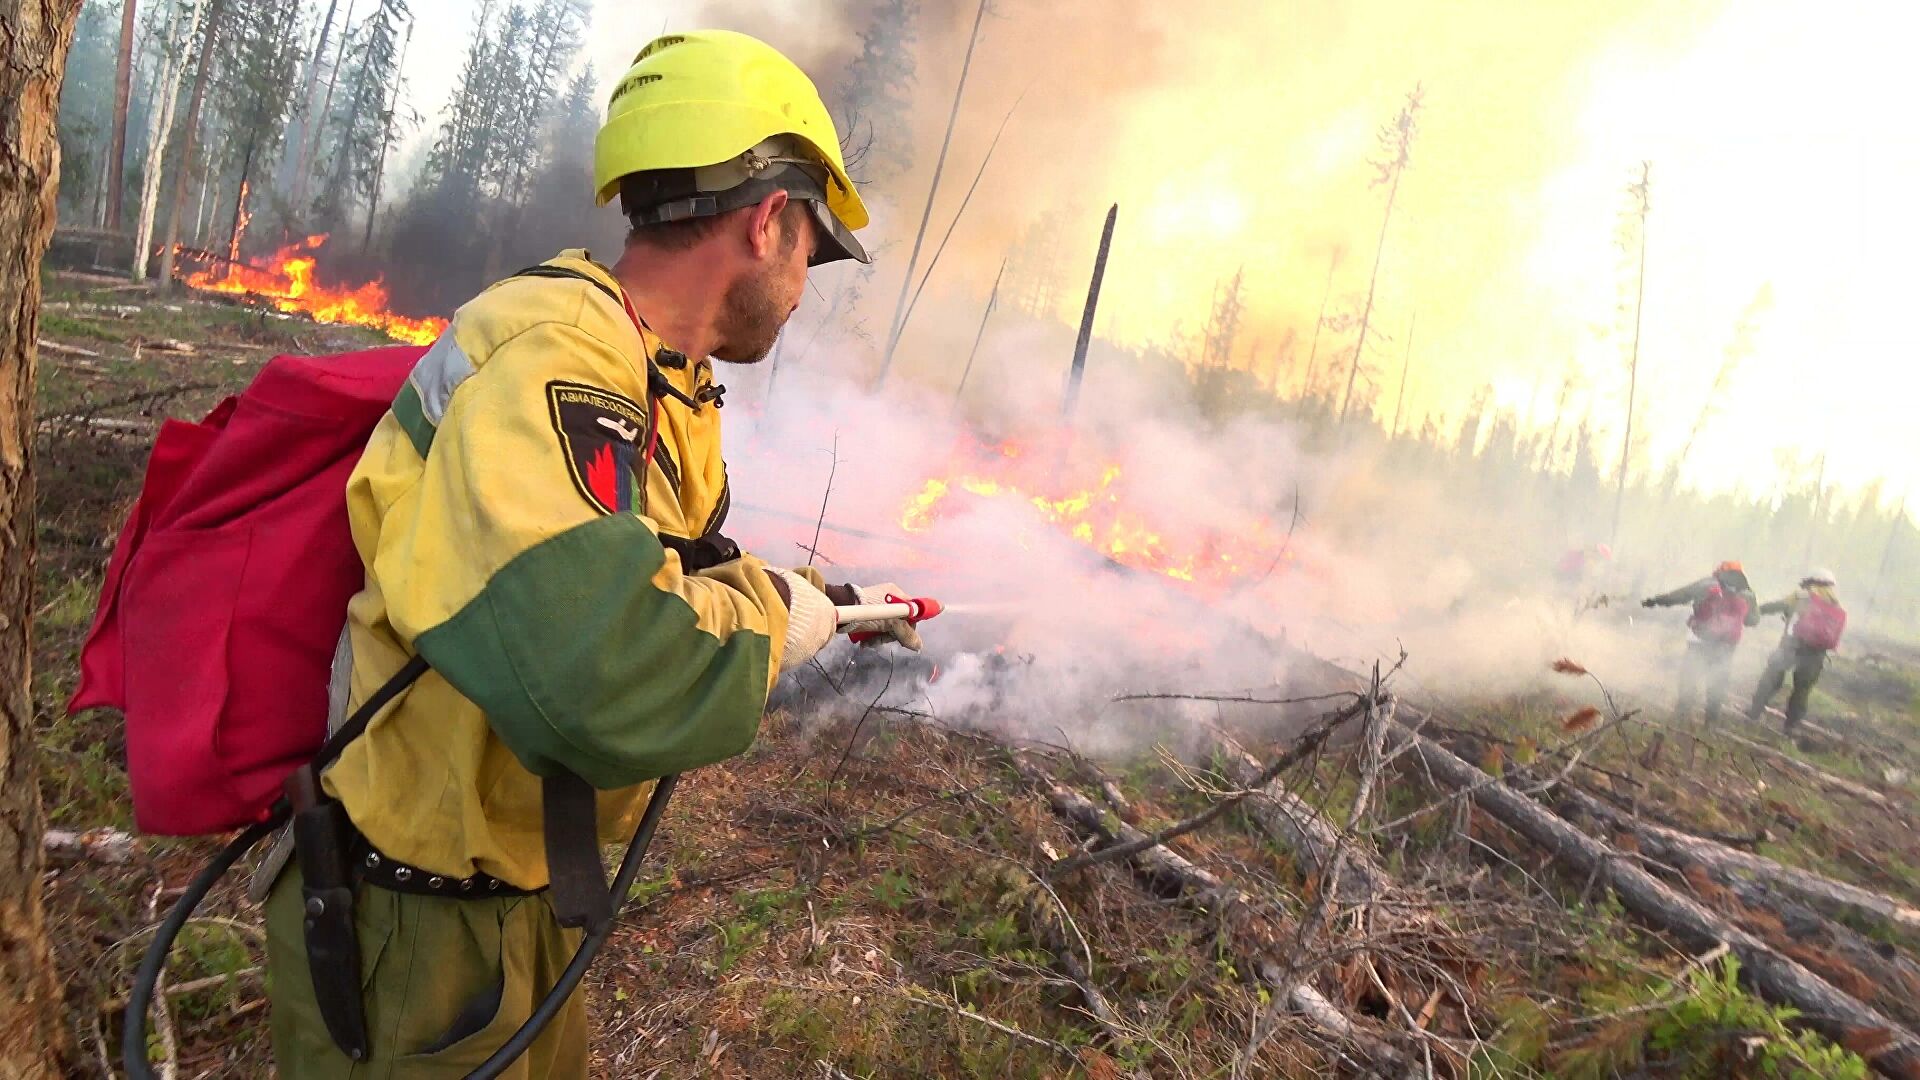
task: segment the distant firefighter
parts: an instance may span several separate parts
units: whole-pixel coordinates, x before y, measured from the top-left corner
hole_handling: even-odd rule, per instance
[[[1608,544],[1601,543],[1595,545],[1569,549],[1556,564],[1556,575],[1565,586],[1576,588],[1586,585],[1590,577],[1605,569],[1612,559],[1612,549]]]
[[[1749,711],[1750,719],[1759,720],[1791,671],[1793,683],[1786,710],[1784,729],[1791,734],[1805,718],[1810,695],[1824,668],[1828,655],[1839,646],[1848,615],[1837,599],[1835,575],[1828,569],[1810,570],[1794,593],[1759,607],[1760,615],[1779,614],[1787,618],[1787,628],[1759,680]]]
[[[1706,695],[1705,722],[1711,726],[1718,718],[1730,684],[1732,658],[1746,627],[1759,623],[1758,602],[1739,561],[1721,562],[1712,575],[1671,592],[1642,600],[1642,606],[1650,608],[1690,604],[1692,609],[1687,625],[1690,633],[1681,673],[1677,710],[1681,717],[1690,716],[1704,682]]]

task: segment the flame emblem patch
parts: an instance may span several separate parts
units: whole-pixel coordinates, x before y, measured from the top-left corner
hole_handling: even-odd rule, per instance
[[[550,415],[574,485],[585,500],[602,514],[638,512],[644,510],[644,478],[638,471],[648,432],[646,411],[634,401],[604,389],[556,380],[546,385]]]

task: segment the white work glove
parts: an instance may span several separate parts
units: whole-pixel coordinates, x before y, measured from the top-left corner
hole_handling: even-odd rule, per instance
[[[830,641],[837,628],[837,620],[833,602],[823,592],[799,575],[784,569],[769,567],[766,571],[775,578],[776,586],[787,602],[789,618],[780,669],[783,673],[807,663]]]
[[[869,640],[866,645],[880,644],[882,639],[890,639],[911,651],[920,652],[924,644],[916,627],[903,618],[880,621],[852,623],[839,629],[849,634],[860,633],[879,634],[882,638]],[[888,582],[870,586],[830,586],[829,597],[837,603],[865,605],[890,603],[889,597],[906,598],[909,594],[897,584]]]

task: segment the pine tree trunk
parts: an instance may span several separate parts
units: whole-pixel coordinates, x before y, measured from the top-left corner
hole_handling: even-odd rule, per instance
[[[29,635],[32,612],[35,496],[31,469],[32,401],[40,294],[38,269],[54,224],[58,174],[58,146],[55,131],[59,87],[79,8],[75,0],[0,0],[0,120],[0,289],[0,1076],[33,1080],[68,1075],[60,1064],[70,1049],[42,903],[42,837],[44,829],[33,746]]]
[[[249,195],[249,187],[255,152],[255,145],[251,140],[243,157],[242,167],[236,190],[234,212],[230,226],[227,244],[227,257],[230,263],[238,260],[244,226],[247,219],[246,206]]]
[[[1637,391],[1638,364],[1640,347],[1646,266],[1646,233],[1648,212],[1644,193],[1650,177],[1650,165],[1644,164],[1639,188],[1642,199],[1639,210],[1639,252],[1635,307],[1635,318],[1629,369],[1629,390],[1610,540],[1611,545],[1618,545],[1624,505],[1624,495],[1630,463]]]
[[[126,141],[130,105],[133,52],[136,24],[136,0],[123,0],[122,22],[115,76],[115,109],[107,172],[106,229],[117,230],[121,227]]]
[[[1403,168],[1395,167],[1376,249],[1376,256],[1358,330],[1353,359],[1339,415],[1340,424],[1344,427],[1349,414],[1351,399],[1359,368],[1363,361],[1363,353],[1376,293],[1378,274],[1383,257],[1385,240],[1390,224],[1399,182]]]
[[[137,226],[132,276],[135,281],[145,281],[161,177],[164,169],[166,146],[170,139],[180,79],[184,73],[183,58],[176,55],[170,25],[168,30],[167,53],[162,73],[156,84],[157,111],[150,128],[149,151],[143,172],[141,208]],[[192,0],[186,31],[177,48],[184,51],[197,31],[204,0]]]
[[[307,208],[308,183],[313,163],[313,156],[319,149],[332,98],[350,35],[354,0],[349,0],[349,5],[344,17],[335,62],[330,73],[326,91],[319,111],[301,132],[303,141],[295,180],[293,208],[295,213],[305,215]]]
[[[319,65],[325,51],[339,0],[329,0],[327,10],[318,32],[318,37],[308,64],[306,83],[299,105],[301,120],[297,138],[290,132],[284,144],[285,149],[280,170],[282,185],[290,188],[297,181],[295,177],[289,177],[286,171],[288,167],[303,168],[306,142],[314,121],[314,97],[318,84]]]
[[[180,229],[180,220],[186,209],[191,176],[195,140],[225,0],[210,0],[205,31],[187,114],[180,160],[175,173],[175,180],[162,248],[159,278],[162,288],[170,288],[173,283],[176,245]]]
[[[404,66],[416,20],[410,20],[400,53],[394,69],[394,83],[392,97],[388,104],[384,133],[371,191],[365,232],[362,244],[362,251],[371,250],[384,175],[384,166],[393,141],[393,126],[404,76]]]

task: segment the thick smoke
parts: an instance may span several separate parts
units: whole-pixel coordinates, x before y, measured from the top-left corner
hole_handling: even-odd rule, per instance
[[[1356,668],[1408,651],[1407,681],[1435,694],[1515,694],[1552,686],[1551,660],[1571,655],[1629,694],[1666,699],[1684,640],[1683,611],[1642,612],[1637,599],[1696,579],[1722,558],[1745,559],[1763,595],[1789,589],[1813,543],[1791,514],[1651,483],[1684,440],[1699,463],[1751,446],[1757,396],[1739,384],[1723,395],[1741,422],[1715,422],[1703,405],[1729,332],[1766,279],[1751,267],[1669,269],[1648,305],[1633,466],[1624,522],[1614,536],[1612,479],[1626,394],[1618,217],[1623,179],[1640,153],[1596,106],[1692,49],[1723,12],[1721,4],[1515,5],[1475,12],[1388,0],[1333,6],[995,3],[988,15],[919,273],[955,212],[1001,117],[1018,102],[1008,132],[912,317],[884,392],[872,388],[976,7],[965,0],[923,0],[913,23],[912,78],[900,115],[864,117],[877,145],[907,143],[911,160],[864,163],[877,267],[826,269],[786,337],[776,374],[739,372],[727,422],[737,538],[774,561],[805,562],[831,471],[820,556],[829,579],[890,580],[956,607],[927,628],[932,664],[832,654],[825,667],[861,706],[892,676],[884,701],[1047,739],[1066,729],[1081,744],[1138,739],[1149,708],[1112,705],[1123,691],[1213,691],[1284,686],[1288,648],[1302,646]],[[903,531],[902,514],[930,480],[983,471],[1054,499],[1094,485],[1110,464],[1125,506],[1178,544],[1288,535],[1285,558],[1193,584],[1113,564],[1019,499],[951,495],[925,531]],[[1345,382],[1385,194],[1370,184],[1376,132],[1418,80],[1428,101],[1382,264],[1355,409],[1389,417],[1414,311],[1420,333],[1405,428],[1426,438],[1389,441],[1364,423],[1342,437],[1312,408],[1294,407],[1323,296],[1331,294],[1318,376]],[[916,7],[892,0],[827,4],[689,3],[668,10],[665,29],[719,24],[764,36],[808,67],[842,117],[861,113],[854,73],[878,14]],[[1655,174],[1661,260],[1739,236],[1712,209],[1743,188],[1672,169]],[[1101,216],[1113,201],[1122,211],[1085,390],[1072,425],[1059,420],[1062,385]],[[1246,304],[1225,368],[1196,378],[1214,297],[1243,274]],[[616,72],[661,19],[602,10],[595,62]],[[997,269],[1008,259],[1007,285],[962,401],[953,394]],[[1755,371],[1807,330],[1772,312],[1760,332]],[[1613,539],[1620,554],[1581,574],[1561,574],[1562,558]],[[1741,663],[1754,668],[1779,627],[1751,630]],[[1788,508],[1807,486],[1782,464],[1776,502]],[[1009,439],[1024,447],[1020,464],[994,463],[991,448]],[[1557,436],[1543,449],[1502,408]]]
[[[1357,669],[1408,650],[1407,679],[1429,694],[1526,693],[1552,684],[1551,661],[1574,655],[1621,689],[1663,695],[1683,631],[1676,611],[1630,623],[1625,603],[1640,596],[1611,564],[1573,580],[1557,574],[1569,532],[1552,507],[1518,491],[1462,502],[1460,485],[1402,467],[1379,441],[1327,445],[1304,425],[1261,413],[1225,419],[1203,416],[1179,374],[1109,347],[1095,348],[1075,421],[1064,426],[1058,412],[1071,337],[1066,328],[1015,319],[990,337],[985,376],[967,392],[972,419],[955,410],[952,393],[897,381],[881,394],[845,375],[830,352],[783,362],[768,398],[765,372],[729,372],[728,451],[736,502],[729,533],[774,562],[805,563],[820,521],[819,566],[830,581],[895,581],[911,594],[936,596],[955,610],[924,628],[938,677],[928,683],[928,664],[885,654],[859,659],[845,646],[822,661],[856,711],[872,701],[1025,736],[1109,749],[1158,736],[1194,710],[1161,704],[1113,705],[1122,693],[1237,691],[1286,687],[1288,648],[1299,646]],[[909,506],[930,480],[976,474],[1021,485],[1027,494],[1059,499],[1093,485],[1110,466],[1120,470],[1112,489],[1129,512],[1187,551],[1214,540],[1262,536],[1272,561],[1192,583],[1111,562],[1021,498],[950,493],[923,532],[901,527]],[[1697,567],[1681,558],[1672,573],[1689,578]]]

